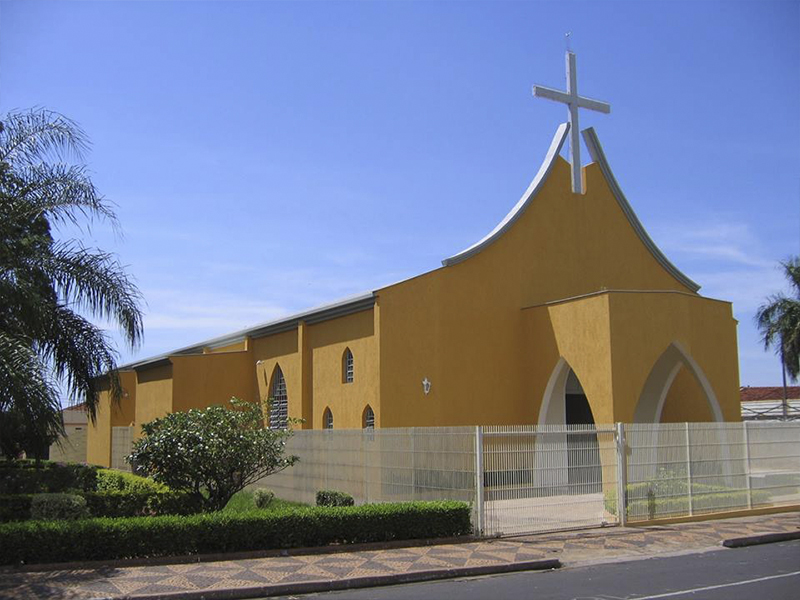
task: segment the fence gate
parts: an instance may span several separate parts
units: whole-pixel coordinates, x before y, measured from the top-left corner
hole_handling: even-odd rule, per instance
[[[483,481],[477,483],[479,491],[479,526],[486,535],[512,535],[590,527],[618,523],[614,503],[617,490],[617,457],[614,426],[569,425],[565,426],[490,426],[476,428],[482,451],[476,458]]]

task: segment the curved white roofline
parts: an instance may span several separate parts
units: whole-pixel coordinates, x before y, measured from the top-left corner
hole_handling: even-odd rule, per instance
[[[594,129],[590,127],[581,132],[593,161],[597,163],[618,204],[641,241],[663,268],[682,284],[695,293],[701,287],[672,264],[656,245],[647,233],[624,195],[611,170]],[[545,158],[536,176],[522,197],[506,216],[487,236],[468,248],[442,261],[443,266],[447,267],[463,261],[479,252],[499,238],[522,214],[538,192],[549,174],[567,137],[570,127],[569,123],[563,123],[558,128]]]
[[[537,174],[519,201],[499,224],[486,236],[475,244],[457,254],[443,260],[442,264],[447,267],[456,264],[478,253],[497,239],[519,218],[542,186],[553,166],[567,137],[570,127],[569,123],[563,123],[558,128],[545,158]]]
[[[694,292],[700,290],[700,285],[695,282],[678,269],[661,251],[650,237],[639,220],[623,193],[613,174],[600,144],[599,139],[594,129],[590,127],[582,131],[583,137],[593,161],[597,163],[605,179],[624,214],[643,243],[661,266],[682,284]]]

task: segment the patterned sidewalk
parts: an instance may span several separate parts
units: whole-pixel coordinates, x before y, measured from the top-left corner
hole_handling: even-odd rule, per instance
[[[284,585],[319,582],[324,585],[345,580],[481,566],[505,566],[542,559],[560,559],[565,566],[639,558],[661,554],[719,548],[723,539],[769,533],[790,532],[800,530],[800,512],[652,527],[608,528],[455,544],[309,555],[295,555],[265,558],[154,566],[110,567],[32,572],[0,571],[0,597],[14,600],[40,598],[63,599],[113,598],[210,591],[233,590],[280,585],[282,594],[288,592]],[[270,591],[262,589],[260,595],[267,595]]]

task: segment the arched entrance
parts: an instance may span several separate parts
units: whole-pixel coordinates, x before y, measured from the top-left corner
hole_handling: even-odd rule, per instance
[[[540,410],[539,426],[551,426],[542,429],[548,430],[541,439],[546,440],[550,460],[554,462],[553,466],[562,468],[562,474],[550,483],[565,485],[567,493],[594,493],[602,490],[602,471],[595,422],[589,401],[577,375],[564,358],[560,358],[552,374],[547,386]]]
[[[586,394],[576,374],[564,358],[560,358],[550,377],[543,397],[538,420],[538,425],[595,425],[593,414]]]
[[[693,376],[702,392],[701,396],[708,405],[714,421],[720,422],[724,421],[721,409],[709,381],[697,363],[679,342],[672,342],[654,364],[643,387],[636,406],[633,419],[635,423],[661,423],[665,403],[671,387],[679,372],[684,369]],[[700,419],[685,419],[692,421]]]

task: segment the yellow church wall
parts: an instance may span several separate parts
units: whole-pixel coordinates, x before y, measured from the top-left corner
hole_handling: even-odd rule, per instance
[[[720,406],[724,421],[740,421],[738,359],[735,321],[730,303],[704,298],[693,294],[653,293],[610,293],[613,371],[614,369],[614,413],[616,421],[632,422],[642,389],[656,362],[672,343],[676,342],[697,364],[708,381]],[[686,414],[690,421],[708,420],[705,408],[698,408]]]
[[[681,367],[668,392],[662,412],[660,422],[665,423],[698,422],[710,422],[715,420],[702,389],[696,379],[688,369]]]
[[[517,221],[492,243],[465,260],[377,291],[381,314],[380,334],[382,423],[384,427],[423,425],[492,424],[535,422],[543,376],[532,382],[531,363],[537,355],[538,337],[525,342],[522,308],[608,289],[663,290],[690,291],[661,266],[634,231],[596,165],[586,167],[587,193],[582,196],[571,193],[568,163],[559,157],[547,180]],[[612,382],[598,383],[597,370],[609,379],[609,354],[599,363],[587,359],[600,351],[589,349],[610,340],[596,337],[597,331],[566,326],[578,330],[558,343],[575,345],[573,365],[582,383],[592,388],[616,391]],[[609,422],[616,411],[610,405],[609,391],[595,391],[592,405],[596,420]],[[552,317],[557,319],[577,309],[564,307],[553,310]],[[424,396],[421,381],[426,377],[432,382],[430,393]],[[589,325],[594,308],[580,307]],[[720,329],[733,325],[728,316]],[[534,356],[523,356],[523,347],[529,349]]]
[[[232,395],[265,400],[270,394],[275,367],[279,364],[286,380],[289,417],[304,419],[303,428],[321,428],[324,408],[332,409],[335,428],[361,428],[364,406],[370,404],[381,427],[537,423],[546,386],[562,357],[576,373],[587,395],[596,422],[632,421],[643,386],[660,355],[675,342],[700,366],[728,420],[738,420],[738,365],[735,323],[728,303],[705,299],[692,292],[661,264],[636,232],[595,164],[585,167],[586,195],[571,193],[569,164],[559,157],[534,198],[502,235],[469,258],[377,291],[373,309],[311,324],[287,325],[287,331],[203,350],[203,355],[171,357],[175,366],[141,370],[136,407],[136,424],[171,411],[223,402]],[[692,399],[694,421],[707,418],[690,385],[678,374],[672,394]],[[342,356],[348,346],[355,359],[355,383],[342,383]],[[687,408],[671,403],[664,414],[670,418]],[[431,381],[430,393],[423,393],[423,379]]]
[[[172,392],[172,412],[185,411],[195,408],[204,408],[215,404],[224,405],[234,396],[247,401],[257,400],[254,366],[251,353],[246,351],[234,352],[229,351],[220,353],[182,356],[171,356],[173,385]]]
[[[86,459],[88,463],[106,467],[110,467],[111,455],[111,433],[110,404],[107,392],[101,392],[96,413],[96,419],[94,423],[90,421],[88,425],[87,438],[87,457]]]
[[[214,348],[208,347],[203,349],[203,354],[215,354],[229,352],[239,352],[248,350],[248,338],[246,338],[237,342]]]
[[[141,437],[141,425],[153,420],[164,416],[173,411],[172,399],[173,395],[173,385],[172,376],[173,368],[172,363],[160,366],[137,371],[138,382],[136,395],[135,412],[135,423],[134,438]]]
[[[376,427],[380,419],[378,354],[379,350],[375,332],[375,315],[372,309],[311,325],[308,329],[308,350],[311,362],[313,407],[312,416],[312,428],[317,429],[323,428],[323,412],[327,407],[332,411],[335,429],[358,429],[362,427],[362,414],[368,403],[376,414]],[[354,379],[352,383],[343,383],[343,356],[348,347],[352,353],[354,362]]]
[[[609,299],[606,293],[572,301],[530,308],[523,311],[528,321],[527,333],[531,342],[526,362],[528,398],[534,413],[534,422],[538,422],[546,388],[561,358],[565,360],[580,382],[587,397],[595,423],[614,423],[613,406],[613,387],[611,363],[611,335],[609,313]]]
[[[111,439],[112,427],[121,426],[128,426],[135,421],[136,391],[136,371],[123,371],[119,373],[123,394],[119,402],[112,403],[109,393],[107,380],[103,382],[98,401],[95,423],[89,422],[87,433],[87,446],[86,459],[88,463],[107,467],[111,467]]]
[[[305,419],[306,423],[295,428],[310,428],[311,415],[303,415],[302,393],[303,385],[303,358],[300,350],[299,339],[300,327],[288,331],[252,339],[250,346],[253,360],[256,364],[257,393],[260,400],[265,401],[269,398],[276,365],[280,365],[286,383],[289,417],[295,419]]]

